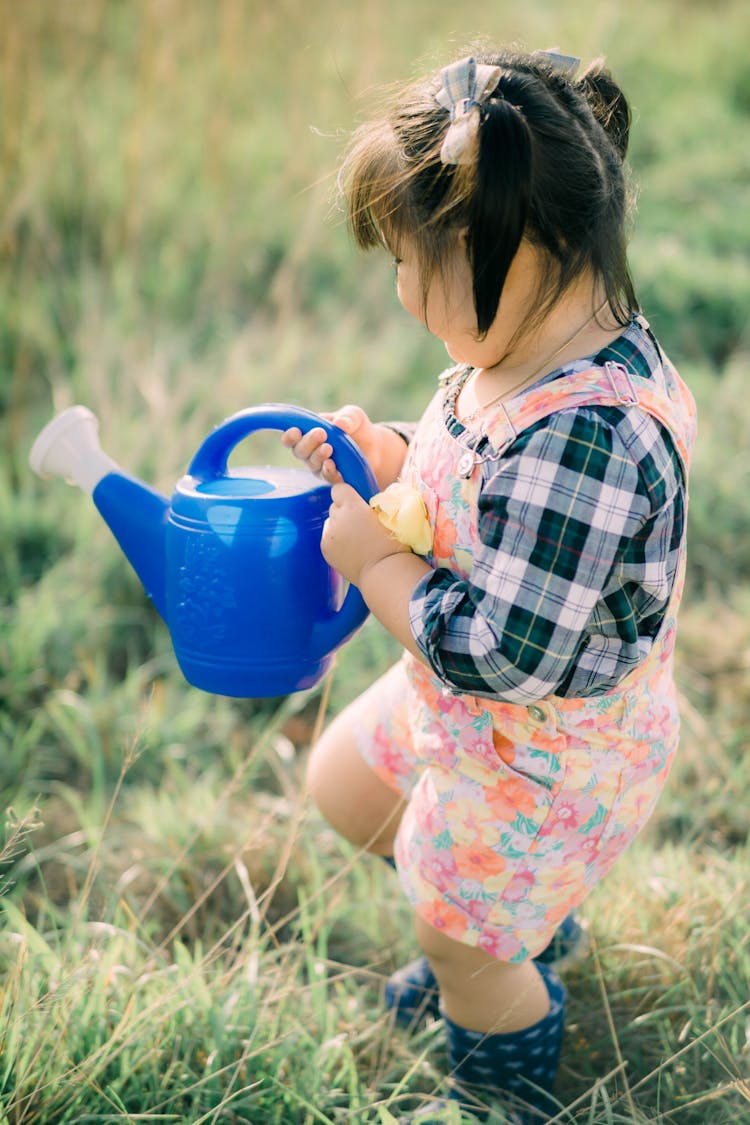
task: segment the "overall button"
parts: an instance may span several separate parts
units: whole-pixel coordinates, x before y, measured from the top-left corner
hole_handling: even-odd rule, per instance
[[[545,710],[540,706],[533,704],[528,706],[527,710],[530,717],[533,720],[540,723],[545,722],[547,717]]]

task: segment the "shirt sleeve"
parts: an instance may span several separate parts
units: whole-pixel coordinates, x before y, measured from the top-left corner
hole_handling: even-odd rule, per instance
[[[382,425],[396,433],[408,446],[413,439],[417,426],[417,422],[393,421],[382,422]]]
[[[586,639],[586,627],[626,543],[639,532],[652,513],[648,489],[614,425],[593,410],[560,411],[520,437],[509,452],[496,462],[482,485],[478,503],[478,537],[471,571],[466,580],[445,568],[438,568],[419,582],[410,602],[410,624],[416,643],[437,676],[457,691],[524,704],[552,694],[565,680]]]

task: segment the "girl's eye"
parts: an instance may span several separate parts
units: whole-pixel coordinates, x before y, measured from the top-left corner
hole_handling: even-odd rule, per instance
[[[392,260],[392,263],[393,267],[397,269],[398,267],[402,262],[402,260],[398,258],[394,257]]]

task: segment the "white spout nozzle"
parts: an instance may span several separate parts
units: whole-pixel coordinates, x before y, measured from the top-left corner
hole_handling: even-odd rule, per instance
[[[90,494],[102,478],[112,472],[120,472],[117,464],[102,451],[98,438],[98,419],[87,407],[77,405],[67,409],[54,418],[38,435],[29,453],[29,463],[34,472],[42,477],[61,476],[69,483],[77,485]]]

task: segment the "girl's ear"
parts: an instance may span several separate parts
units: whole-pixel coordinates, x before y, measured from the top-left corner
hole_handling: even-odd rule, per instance
[[[464,226],[459,229],[457,233],[455,246],[459,254],[463,254],[470,261],[470,253],[469,230],[468,226]]]

